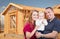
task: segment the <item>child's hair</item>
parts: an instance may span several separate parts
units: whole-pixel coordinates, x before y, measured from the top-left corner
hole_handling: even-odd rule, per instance
[[[46,19],[46,15],[44,11],[39,11],[39,15],[42,15],[43,14]]]
[[[43,11],[39,11],[39,15],[44,15],[44,12]]]

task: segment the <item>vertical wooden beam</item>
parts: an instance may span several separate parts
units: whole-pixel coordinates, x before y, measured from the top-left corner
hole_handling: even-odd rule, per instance
[[[10,22],[9,14],[7,14],[9,13],[5,14],[4,21],[4,33],[8,34],[7,33],[9,32]]]
[[[15,22],[16,26],[16,35],[17,33],[17,20],[18,22],[17,16],[18,18],[17,13],[18,13],[17,10],[15,15],[16,17],[16,24]]]
[[[17,17],[18,21],[17,30],[18,34],[23,35],[23,30],[24,23],[23,19],[24,21],[24,16],[22,12],[20,11],[18,11],[18,19]]]

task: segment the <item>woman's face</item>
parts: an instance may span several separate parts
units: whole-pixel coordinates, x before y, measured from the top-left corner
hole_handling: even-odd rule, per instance
[[[37,12],[33,12],[32,14],[32,18],[33,20],[37,20],[38,18],[38,13]]]

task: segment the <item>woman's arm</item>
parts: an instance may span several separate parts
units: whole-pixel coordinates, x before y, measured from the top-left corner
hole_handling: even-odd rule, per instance
[[[36,31],[38,27],[37,25],[34,30],[32,32],[28,32],[27,30],[26,35],[26,36],[28,39],[32,37]]]

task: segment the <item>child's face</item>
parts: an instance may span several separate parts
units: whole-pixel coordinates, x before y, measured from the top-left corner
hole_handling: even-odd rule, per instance
[[[39,19],[44,19],[45,17],[44,13],[39,13]]]

